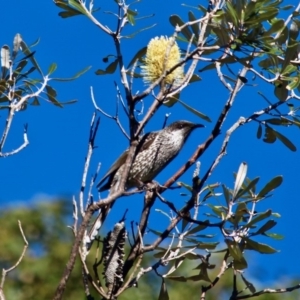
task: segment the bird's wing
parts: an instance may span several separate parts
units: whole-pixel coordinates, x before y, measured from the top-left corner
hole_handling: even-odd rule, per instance
[[[105,190],[110,188],[112,181],[113,178],[118,169],[126,162],[127,157],[128,153],[128,148],[127,150],[123,152],[121,156],[116,160],[104,176],[97,185],[97,188],[101,191]],[[100,188],[100,187],[103,183],[108,177],[110,177],[108,181],[105,185]]]
[[[99,191],[103,191],[109,189],[110,189],[112,182],[114,176],[117,171],[126,161],[128,154],[129,149],[127,149],[113,164],[104,176],[97,185],[97,187]],[[139,153],[148,149],[152,142],[155,137],[155,133],[151,132],[144,135],[141,139],[136,149],[136,153]],[[107,183],[102,186],[103,182],[109,177]]]
[[[148,149],[156,135],[156,132],[152,132],[145,134],[142,138],[137,147],[136,152],[136,153],[140,153]]]

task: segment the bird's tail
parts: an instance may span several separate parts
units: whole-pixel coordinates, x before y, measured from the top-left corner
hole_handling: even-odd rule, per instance
[[[98,234],[106,218],[110,211],[113,206],[114,202],[112,202],[106,206],[102,207],[100,212],[87,234],[85,242],[86,244],[87,250],[90,250],[91,247],[93,242]]]

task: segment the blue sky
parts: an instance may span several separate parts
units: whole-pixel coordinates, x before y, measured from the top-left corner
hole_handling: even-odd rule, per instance
[[[61,102],[77,98],[77,103],[60,109],[43,100],[40,107],[33,106],[15,116],[10,134],[4,150],[9,151],[18,147],[22,141],[23,124],[28,123],[28,134],[30,145],[19,154],[0,160],[0,203],[1,207],[24,205],[29,201],[40,201],[62,195],[71,199],[72,195],[78,196],[87,144],[91,117],[94,110],[90,96],[90,86],[93,86],[97,103],[108,113],[114,114],[116,95],[114,80],[121,87],[120,79],[118,73],[107,76],[95,76],[95,70],[107,68],[101,59],[109,54],[115,54],[112,41],[84,16],[65,19],[58,17],[59,10],[52,1],[23,1],[11,0],[4,3],[0,13],[2,24],[8,24],[2,32],[0,42],[11,46],[15,33],[20,33],[28,45],[40,38],[40,42],[34,49],[36,58],[45,73],[52,62],[59,64],[53,77],[70,77],[87,66],[91,66],[90,71],[75,81],[64,83],[53,83]],[[262,211],[272,207],[273,211],[280,213],[282,218],[275,220],[279,223],[272,231],[286,236],[283,241],[262,240],[280,250],[279,254],[269,255],[250,254],[256,265],[265,272],[265,278],[276,280],[283,274],[299,275],[300,260],[299,251],[299,152],[292,152],[279,142],[270,145],[256,139],[257,124],[251,123],[239,128],[232,136],[225,156],[209,180],[209,183],[222,182],[232,189],[234,183],[233,172],[237,171],[241,162],[246,161],[249,166],[249,177],[261,176],[260,189],[275,175],[284,175],[284,181],[280,188],[276,190],[273,197],[260,203],[256,210]],[[148,125],[146,131],[157,130],[161,128],[166,113],[171,113],[169,123],[182,118],[206,124],[206,128],[195,131],[179,156],[167,169],[158,176],[157,180],[162,183],[193,153],[193,149],[207,138],[229,94],[217,77],[214,70],[200,74],[202,81],[192,85],[181,94],[181,99],[210,117],[213,123],[206,123],[177,104],[171,109],[164,106]],[[169,15],[178,14],[186,20],[189,9],[182,6],[180,1],[164,1],[152,0],[139,3],[136,7],[142,16],[155,13],[154,17],[138,22],[137,28],[146,27],[156,22],[155,27],[138,35],[136,39],[123,39],[122,44],[125,62],[129,63],[136,52],[147,44],[152,37],[173,34],[173,29],[168,20]],[[277,102],[271,87],[258,80],[253,80],[252,74],[248,73],[249,83],[256,86],[246,86],[239,94],[222,130],[222,134],[205,154],[201,157],[201,167],[203,174],[219,151],[226,131],[241,116],[246,117],[268,105],[256,92],[261,91],[273,102]],[[102,116],[97,142],[98,147],[95,151],[91,166],[91,172],[95,171],[99,161],[101,165],[100,178],[122,151],[127,147],[128,143],[113,121]],[[108,221],[112,224],[122,216],[125,208],[129,208],[128,221],[136,220],[142,205],[141,197],[122,198],[117,204],[120,210],[120,216],[116,215]],[[96,16],[106,24],[110,25],[114,24],[113,16],[103,13],[108,10],[115,10],[114,1],[95,1],[95,6],[103,5]],[[300,150],[299,128],[278,128],[278,131],[285,134]],[[178,196],[178,190],[164,194],[168,199],[174,201],[177,207],[181,207],[186,199]],[[167,224],[167,219],[155,212],[150,227],[154,229],[161,229],[160,224]],[[0,113],[0,132],[7,117],[3,109]],[[135,83],[136,90],[140,91],[146,86],[138,79]],[[192,169],[181,180],[190,182]],[[152,101],[150,97],[144,100],[145,110]],[[253,268],[246,272],[255,275],[258,269]],[[126,33],[134,32],[136,28],[127,27]],[[158,203],[157,207],[169,211],[165,207]],[[198,5],[197,1],[190,1],[190,5]],[[296,5],[298,1],[285,1]],[[206,5],[206,1],[200,1],[201,5]],[[220,204],[225,199],[219,198]],[[200,63],[198,69],[204,65]]]

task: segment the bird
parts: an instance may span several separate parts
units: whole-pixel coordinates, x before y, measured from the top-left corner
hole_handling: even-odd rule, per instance
[[[179,153],[187,139],[195,128],[205,127],[203,126],[205,125],[193,123],[185,120],[179,120],[158,131],[150,132],[141,137],[136,148],[132,164],[130,168],[125,186],[125,191],[134,187],[140,187],[152,181]],[[118,190],[121,177],[123,173],[129,149],[127,149],[112,165],[104,176],[97,185],[98,190],[101,192],[109,189],[111,194],[117,190]],[[101,208],[101,211],[91,229],[89,235],[90,239],[93,240],[97,234],[113,204],[113,203]]]

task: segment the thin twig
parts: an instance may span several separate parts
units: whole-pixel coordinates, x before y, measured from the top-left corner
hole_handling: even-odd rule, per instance
[[[3,290],[4,285],[6,277],[7,274],[13,270],[16,269],[23,259],[24,257],[29,244],[26,238],[22,228],[21,221],[18,220],[18,224],[20,232],[24,242],[24,245],[23,250],[18,260],[13,266],[8,269],[2,269],[2,275],[0,287],[0,299],[2,300],[4,295]]]

